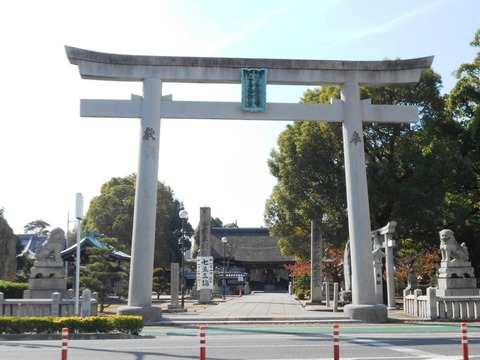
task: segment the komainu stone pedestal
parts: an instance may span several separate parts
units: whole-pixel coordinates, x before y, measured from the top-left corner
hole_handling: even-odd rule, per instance
[[[54,292],[60,293],[60,298],[67,298],[67,290],[66,292],[67,282],[65,268],[60,254],[65,238],[65,233],[61,228],[56,228],[51,231],[49,236],[43,244],[37,244],[35,251],[35,259],[34,266],[31,270],[29,282],[29,290],[24,292],[24,298],[29,299],[51,299]]]
[[[68,298],[67,293],[67,280],[65,277],[65,269],[63,261],[35,261],[34,266],[31,270],[31,277],[29,280],[29,290],[24,292],[24,298],[29,299],[50,299],[53,293],[57,292],[60,293],[60,298]]]
[[[440,238],[441,264],[437,274],[438,288],[436,291],[436,296],[478,296],[480,292],[476,285],[476,279],[474,274],[474,270],[469,259],[468,249],[465,243],[459,244],[456,240],[453,231],[449,229],[444,229],[439,232]]]
[[[436,291],[436,296],[476,296],[480,295],[480,289],[477,288],[476,280],[473,267],[471,265],[470,261],[442,261],[438,273],[438,288]]]

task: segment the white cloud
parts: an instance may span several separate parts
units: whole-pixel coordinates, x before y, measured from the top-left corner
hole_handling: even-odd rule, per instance
[[[208,55],[213,53],[217,53],[218,51],[239,41],[250,35],[264,26],[271,22],[274,18],[288,10],[289,6],[284,6],[274,10],[266,15],[243,28],[235,32],[223,37],[210,46],[205,49],[205,54]]]
[[[407,11],[389,19],[384,16],[381,11],[381,19],[382,21],[385,17],[387,21],[376,22],[377,15],[373,12],[371,14],[372,19],[366,20],[351,28],[341,28],[336,32],[336,36],[330,37],[329,46],[332,47],[337,47],[342,44],[356,42],[362,39],[370,37],[374,35],[388,32],[395,28],[401,27],[403,23],[413,18],[421,16],[423,14],[430,12],[439,7],[443,4],[452,0],[440,0],[440,1],[428,3],[422,6],[415,6],[411,11]],[[408,9],[406,5],[404,9]],[[366,23],[370,25],[365,26]]]

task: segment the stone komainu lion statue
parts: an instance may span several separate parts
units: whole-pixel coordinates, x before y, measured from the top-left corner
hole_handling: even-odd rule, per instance
[[[50,233],[49,237],[41,244],[37,244],[35,252],[35,259],[38,261],[48,261],[52,253],[56,261],[61,261],[61,251],[65,238],[65,232],[60,228],[54,228]]]
[[[469,261],[469,257],[468,250],[464,242],[460,246],[455,238],[453,231],[448,229],[444,229],[439,232],[440,236],[440,240],[441,260],[449,262],[450,261]]]

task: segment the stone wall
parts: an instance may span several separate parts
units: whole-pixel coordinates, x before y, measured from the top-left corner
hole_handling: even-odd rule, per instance
[[[4,218],[0,218],[0,280],[13,281],[16,273],[17,264],[16,253],[17,238],[14,233],[12,229]]]

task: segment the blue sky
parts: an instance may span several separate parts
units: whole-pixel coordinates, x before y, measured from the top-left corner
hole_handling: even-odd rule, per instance
[[[471,62],[477,53],[469,44],[479,26],[480,1],[474,0],[434,0],[372,1],[272,0],[257,1],[183,0],[86,0],[79,2],[60,0],[25,0],[0,3],[0,30],[2,35],[0,148],[3,172],[0,182],[0,207],[4,208],[5,217],[16,233],[21,233],[25,224],[39,218],[66,230],[68,214],[72,220],[75,208],[75,193],[80,192],[85,196],[85,211],[92,197],[99,195],[101,185],[116,176],[126,176],[137,171],[138,139],[138,119],[92,119],[79,117],[79,99],[86,98],[129,99],[131,93],[141,95],[141,84],[81,80],[76,66],[68,64],[63,45],[104,52],[141,55],[193,56],[338,60],[377,60],[399,58],[405,59],[434,55],[433,69],[442,76],[445,91],[449,91],[455,83],[452,73],[462,63]],[[164,119],[161,126],[159,178],[173,189],[176,197],[184,203],[192,225],[197,226],[200,206],[212,207],[212,216],[221,218],[226,223],[237,221],[240,227],[262,226],[264,205],[276,180],[269,175],[266,163],[271,149],[275,148],[278,136],[285,128],[286,122],[204,121]],[[175,100],[201,100],[240,101],[240,86],[233,85],[164,84],[163,94],[172,94]],[[267,87],[267,102],[298,102],[306,87]]]

